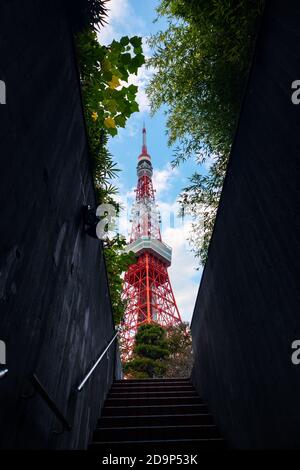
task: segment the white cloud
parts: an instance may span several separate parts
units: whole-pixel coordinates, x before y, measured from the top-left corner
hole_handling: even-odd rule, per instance
[[[191,247],[188,240],[192,229],[192,221],[190,216],[187,216],[183,219],[178,216],[180,207],[177,199],[167,202],[160,198],[164,191],[169,191],[174,181],[174,176],[179,176],[178,169],[172,169],[169,164],[162,170],[154,170],[153,181],[154,187],[158,189],[157,194],[157,202],[161,215],[162,222],[161,226],[162,240],[172,248],[172,264],[168,270],[171,283],[180,314],[183,320],[190,322],[192,317],[194,307],[200,281],[201,273],[195,269],[200,265],[191,251]]]
[[[154,73],[154,67],[147,67],[145,63],[138,71],[137,76],[131,76],[132,83],[139,87],[137,95],[137,101],[139,105],[140,112],[150,112],[150,103],[148,97],[146,93],[146,88],[150,81]],[[142,42],[143,50],[146,60],[150,58],[151,53],[147,41],[147,37],[143,37]]]
[[[123,142],[128,141],[128,138],[132,138],[141,133],[141,126],[140,119],[137,112],[130,117],[126,123],[126,128],[121,128],[118,130],[118,134],[114,137],[114,141],[118,140],[119,142]]]
[[[112,42],[113,39],[119,40],[122,36],[127,35],[131,36],[134,35],[142,35],[137,32],[142,31],[145,27],[145,22],[142,18],[137,16],[130,3],[128,0],[111,0],[107,3],[108,9],[107,24],[99,28],[98,38],[100,43],[106,45]]]
[[[174,170],[169,163],[162,169],[154,169],[153,174],[153,186],[156,191],[156,195],[157,199],[162,193],[167,191],[170,189],[172,182],[173,178],[178,175],[178,171],[175,167]]]
[[[186,227],[168,228],[162,232],[163,241],[172,247],[172,262],[171,266],[168,270],[171,283],[180,314],[183,320],[190,322],[192,317],[193,311],[198,290],[199,288],[200,272],[195,271],[198,263],[193,254],[189,249],[186,240],[187,232],[192,228],[188,225],[184,225]]]
[[[118,39],[124,35],[122,31],[126,31],[128,24],[128,19],[131,18],[132,10],[128,0],[110,0],[107,4],[108,10],[108,14],[106,19],[107,23],[103,27],[99,26],[99,31],[97,35],[100,43],[106,45],[112,42],[113,39]]]
[[[205,159],[204,163],[203,161],[203,166],[207,172],[208,171],[209,171],[212,165],[217,161],[218,157],[216,154],[212,153]]]
[[[153,74],[153,68],[148,68],[144,64],[138,71],[138,75],[130,75],[129,80],[129,84],[133,84],[138,86],[137,100],[139,107],[140,112],[150,112],[150,103],[148,97],[146,93],[146,88]]]

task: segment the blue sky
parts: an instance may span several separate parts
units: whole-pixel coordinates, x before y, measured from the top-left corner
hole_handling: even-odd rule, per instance
[[[134,198],[134,188],[137,182],[136,173],[137,158],[141,150],[143,120],[146,124],[148,149],[151,156],[154,169],[153,183],[156,190],[156,197],[162,216],[162,236],[164,241],[173,248],[172,266],[168,270],[178,306],[183,320],[190,322],[199,285],[201,273],[195,269],[198,265],[187,240],[188,234],[191,227],[188,218],[183,222],[176,216],[178,208],[176,201],[181,189],[187,185],[188,178],[198,167],[192,159],[173,171],[170,165],[172,159],[173,151],[167,144],[167,138],[165,130],[165,115],[161,109],[154,117],[150,116],[149,103],[145,92],[145,88],[151,76],[152,71],[142,67],[137,78],[132,76],[132,83],[139,85],[138,99],[140,112],[133,115],[128,121],[125,129],[120,130],[118,136],[110,139],[109,148],[121,171],[119,182],[120,198],[125,208],[120,223],[120,232],[127,236],[130,228],[129,217],[130,208]],[[151,51],[146,43],[146,38],[167,26],[164,20],[153,23],[156,16],[155,7],[159,3],[155,0],[110,0],[109,7],[108,23],[99,34],[99,41],[103,44],[108,44],[114,39],[119,39],[125,35],[131,36],[138,35],[143,37],[144,49],[146,56],[151,56]]]

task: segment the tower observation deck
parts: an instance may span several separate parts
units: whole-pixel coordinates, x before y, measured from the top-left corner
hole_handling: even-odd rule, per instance
[[[146,130],[144,126],[143,131],[143,138],[142,151],[138,158],[137,169],[138,181],[136,191],[136,199],[132,209],[132,224],[130,241],[126,248],[127,252],[134,252],[136,256],[136,262],[130,266],[124,277],[123,299],[127,301],[127,306],[124,317],[124,327],[121,337],[122,353],[123,359],[130,358],[136,333],[140,325],[147,323],[157,323],[164,327],[180,323],[181,319],[169,278],[167,268],[171,265],[172,249],[162,241],[160,229],[160,214],[155,199],[155,194],[152,182],[153,169],[150,156],[147,149]]]

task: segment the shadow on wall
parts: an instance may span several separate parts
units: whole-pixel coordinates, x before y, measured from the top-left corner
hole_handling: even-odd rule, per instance
[[[291,343],[300,337],[299,311],[300,303],[298,280],[300,276],[299,227],[298,219],[300,203],[299,184],[300,166],[299,159],[300,145],[298,135],[300,120],[299,107],[292,103],[292,82],[299,77],[300,52],[298,45],[300,14],[300,4],[274,0],[267,3],[260,36],[230,159],[213,235],[192,321],[193,346],[195,357],[193,380],[199,391],[209,405],[223,434],[233,448],[299,448],[300,404],[300,369],[291,363]]]
[[[29,0],[21,11],[17,0],[1,4],[0,29],[1,78],[6,80],[7,104],[1,107],[0,143],[2,159],[0,192],[2,197],[1,237],[0,320],[1,340],[6,342],[7,364],[8,372],[0,385],[0,398],[3,405],[0,410],[1,429],[0,438],[2,448],[62,448],[71,449],[86,448],[115,373],[120,374],[120,365],[115,367],[116,354],[111,350],[75,401],[74,388],[84,376],[114,334],[114,328],[102,244],[86,235],[82,222],[82,206],[87,204],[96,205],[91,172],[71,30],[64,8],[64,2],[57,0],[38,2]],[[27,400],[20,397],[25,394],[33,394],[29,380],[35,373],[37,378],[62,414],[72,423],[72,430],[59,435],[52,434],[52,430],[57,428],[57,419],[39,392]]]

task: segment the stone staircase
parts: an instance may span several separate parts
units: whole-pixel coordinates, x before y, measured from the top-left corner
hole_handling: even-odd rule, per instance
[[[216,450],[225,448],[225,443],[219,433],[212,416],[196,391],[189,379],[149,379],[147,380],[127,380],[115,381],[105,403],[102,415],[98,422],[90,449],[97,451],[101,456],[110,453],[114,455],[154,454],[182,453],[191,452],[196,453],[201,450]]]

